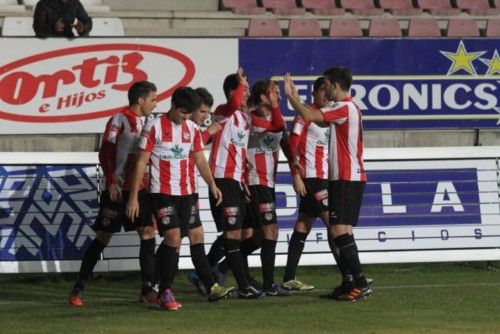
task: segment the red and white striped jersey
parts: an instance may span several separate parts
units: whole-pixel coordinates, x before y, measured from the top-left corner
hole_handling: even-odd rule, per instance
[[[196,167],[194,158],[191,153],[189,163],[189,175],[193,177],[189,181],[192,188],[192,193],[197,193],[198,191],[198,175],[199,175],[198,171]],[[204,144],[205,146],[209,141],[211,137],[210,132],[206,129],[201,133],[203,145]]]
[[[279,150],[283,132],[272,132],[264,131],[260,128],[252,127],[249,138],[248,149],[248,185],[260,185],[273,188],[275,185],[276,174],[279,156]]]
[[[156,119],[144,129],[141,136],[140,147],[143,151],[151,152],[150,165],[150,192],[178,196],[184,196],[192,194],[194,187],[192,181],[195,176],[189,168],[190,152],[200,152],[204,149],[200,131],[197,125],[193,122],[188,120],[182,124],[176,124],[171,121],[167,113]]]
[[[153,116],[146,117],[136,115],[131,109],[127,107],[120,112],[112,116],[107,123],[99,153],[99,159],[106,181],[106,188],[115,183],[124,190],[130,190],[132,178],[132,174],[135,167],[136,157],[138,150],[140,137],[142,129],[146,121],[152,121]],[[146,188],[149,178],[146,173],[141,184],[141,189]]]
[[[361,181],[366,181],[366,174],[363,161],[363,141],[361,111],[354,103],[351,97],[345,97],[342,101],[333,103],[326,107],[321,109],[324,121],[330,123],[330,148],[329,152],[330,170],[330,180]]]
[[[247,145],[249,134],[250,125],[247,114],[239,110],[237,110],[228,117],[215,112],[215,120],[221,124],[222,130],[217,133],[214,138],[210,158],[210,165],[214,178],[225,178],[235,180],[239,182],[243,182],[243,175],[247,159]]]
[[[252,114],[248,114],[240,110],[246,88],[243,84],[239,84],[228,102],[228,103],[218,106],[214,114],[215,120],[221,124],[222,130],[217,133],[214,138],[210,158],[210,165],[214,178],[223,178],[232,179],[240,182],[244,182],[246,172],[247,154],[247,146],[251,125],[257,129],[272,131],[283,131],[285,124],[279,108],[273,108],[272,113],[271,120],[263,119]]]
[[[330,138],[330,127],[322,127],[313,122],[307,122],[302,117],[297,115],[293,121],[291,137],[290,139],[291,149],[295,156],[295,160],[304,168],[304,173],[303,178],[311,178],[328,179],[328,150]],[[313,103],[310,107],[318,112],[320,112]]]

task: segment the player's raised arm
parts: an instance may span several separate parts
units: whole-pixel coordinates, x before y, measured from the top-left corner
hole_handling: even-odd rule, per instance
[[[298,95],[294,84],[291,77],[290,73],[286,73],[284,77],[285,94],[288,100],[294,109],[304,120],[314,122],[324,122],[323,117],[321,113],[317,113],[308,106],[303,104]]]

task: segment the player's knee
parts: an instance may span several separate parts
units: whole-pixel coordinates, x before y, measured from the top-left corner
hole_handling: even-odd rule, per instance
[[[264,238],[270,240],[277,240],[279,234],[277,224],[271,224],[263,226]]]
[[[190,244],[192,245],[202,243],[204,243],[204,236],[203,229],[200,227],[196,228],[189,231],[189,236]]]
[[[146,240],[151,239],[155,237],[154,232],[154,228],[151,226],[143,226],[145,227],[141,227],[137,228],[137,231],[141,240]]]
[[[173,230],[169,230],[164,233],[164,240],[165,244],[171,247],[177,248],[180,247],[181,243],[181,239],[180,230],[178,229],[171,229]]]

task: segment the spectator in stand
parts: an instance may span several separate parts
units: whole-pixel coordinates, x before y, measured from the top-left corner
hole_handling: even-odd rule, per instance
[[[87,35],[92,28],[92,19],[88,15],[83,6],[79,0],[40,0],[37,4],[34,13],[34,17],[33,28],[37,37],[43,38],[50,37],[65,37],[72,38]]]

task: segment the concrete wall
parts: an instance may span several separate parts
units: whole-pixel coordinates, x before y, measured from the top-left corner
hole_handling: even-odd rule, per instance
[[[143,0],[139,1],[135,0],[103,0],[104,5],[110,6],[111,10],[140,11],[218,11],[218,0]]]

